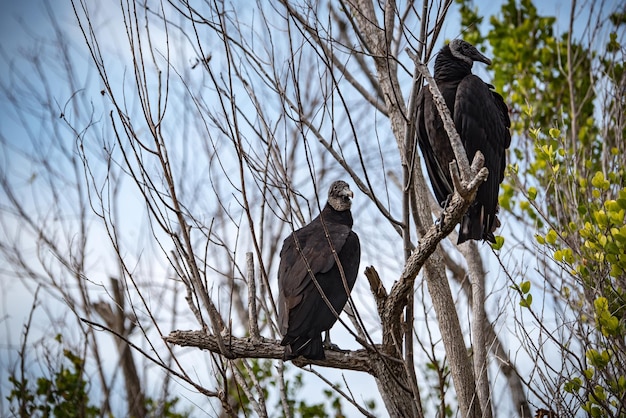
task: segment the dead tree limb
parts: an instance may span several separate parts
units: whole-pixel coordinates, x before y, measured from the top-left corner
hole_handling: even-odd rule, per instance
[[[221,337],[233,358],[254,358],[283,359],[284,347],[280,345],[280,341],[261,337],[255,341],[250,338],[243,338],[225,335]],[[342,351],[325,350],[326,360],[311,360],[300,357],[291,361],[298,366],[315,365],[333,368],[365,372],[376,377],[376,373],[370,362],[370,357],[366,350]],[[217,353],[221,353],[217,338],[202,331],[190,331],[176,330],[163,338],[168,343],[186,347],[195,347]]]

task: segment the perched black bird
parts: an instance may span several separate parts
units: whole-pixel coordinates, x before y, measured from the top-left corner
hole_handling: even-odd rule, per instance
[[[434,78],[450,111],[457,130],[464,145],[470,164],[477,150],[481,151],[485,158],[485,166],[489,171],[488,180],[478,188],[476,199],[462,219],[459,233],[458,244],[469,239],[495,241],[493,233],[499,223],[497,217],[499,186],[503,180],[506,163],[505,152],[511,141],[508,109],[501,95],[493,91],[493,87],[471,73],[473,62],[478,61],[490,65],[491,61],[477,50],[474,46],[465,41],[457,39],[442,48],[436,57],[434,71]],[[424,87],[418,99],[417,130],[418,142],[422,151],[434,193],[442,207],[453,192],[453,187],[449,170],[449,164],[455,157],[432,96],[428,87]]]
[[[325,359],[321,333],[326,330],[326,344],[330,345],[328,332],[337,319],[322,296],[322,293],[338,315],[343,309],[356,280],[360,259],[360,245],[358,237],[352,230],[353,220],[350,209],[353,193],[345,181],[335,181],[331,186],[328,193],[328,201],[319,216],[302,228],[289,235],[284,241],[280,256],[278,275],[279,295],[278,299],[279,323],[280,331],[284,337],[281,344],[286,347],[284,357],[286,361],[301,355],[309,359]],[[337,264],[333,251],[335,252],[340,263]]]

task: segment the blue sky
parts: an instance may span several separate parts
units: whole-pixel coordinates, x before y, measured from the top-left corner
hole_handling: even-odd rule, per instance
[[[42,6],[41,0],[32,0],[20,1],[0,0],[0,43],[3,53],[10,61],[18,62],[17,58],[22,51],[36,52],[43,44],[33,45],[29,34],[46,35],[50,29],[47,18],[46,8]],[[0,329],[0,340],[7,338],[14,344],[18,342],[22,324],[30,308],[29,293],[15,283],[6,287],[12,293],[3,295],[3,307],[0,314],[10,313],[9,322],[5,320]],[[70,1],[58,2],[49,1],[51,8],[65,29],[69,29],[75,37],[76,44],[80,45],[82,41],[80,33],[72,26],[73,14]],[[22,140],[19,125],[13,120],[6,119],[7,103],[0,103],[0,131],[17,144]],[[541,14],[558,14],[566,17],[569,12],[569,2],[559,1],[536,1]],[[478,3],[481,13],[488,15],[497,12],[501,3],[486,0]],[[445,27],[444,38],[454,38],[460,33],[460,29],[452,16]],[[59,96],[60,104],[70,96],[71,92],[63,91],[63,86],[57,86],[60,92]],[[115,28],[118,22],[103,18],[100,23],[110,29]],[[0,59],[0,78],[6,76],[6,60]],[[366,383],[369,387],[369,394],[378,395],[372,385],[374,380],[368,378]],[[99,89],[98,80],[92,80],[91,89]],[[479,74],[484,75],[487,71],[480,67]],[[334,380],[340,380],[341,376],[337,371]],[[114,40],[112,36],[109,40],[114,48]],[[0,366],[3,366],[6,359],[1,359]],[[28,172],[22,174],[27,178]],[[125,36],[118,32],[117,36]],[[6,354],[4,349],[0,355]],[[565,22],[559,24],[565,27]],[[0,156],[2,162],[5,156]],[[369,396],[365,390],[365,397]]]

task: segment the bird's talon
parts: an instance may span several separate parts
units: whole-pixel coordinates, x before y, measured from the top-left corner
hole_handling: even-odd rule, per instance
[[[452,199],[453,194],[451,193],[452,194],[448,194],[445,200],[441,203],[441,207],[442,207],[444,211],[450,203]]]
[[[439,218],[436,219],[434,223],[438,228],[442,226],[445,220],[445,211],[442,211],[442,212]]]
[[[333,343],[328,342],[324,342],[324,344],[323,345],[326,350],[337,351],[342,351],[339,346]]]

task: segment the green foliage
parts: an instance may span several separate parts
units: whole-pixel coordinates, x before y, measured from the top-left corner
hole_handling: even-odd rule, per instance
[[[187,411],[181,413],[176,411],[176,406],[180,398],[176,397],[175,398],[164,400],[166,401],[156,401],[150,398],[147,398],[145,403],[147,416],[152,417],[175,418],[187,418],[191,416],[191,412]]]
[[[523,281],[517,285],[511,286],[513,289],[518,291],[521,297],[519,305],[524,308],[530,308],[532,303],[533,298],[530,292],[531,288],[531,281]]]
[[[298,372],[291,378],[285,381],[285,388],[290,415],[304,418],[325,417],[332,417],[341,418],[345,416],[339,392],[329,389],[321,391],[325,401],[314,403],[310,401],[305,397],[300,397],[304,385],[302,372]],[[233,362],[233,367],[237,367],[241,376],[247,381],[246,385],[251,385],[256,381],[263,390],[265,400],[269,398],[271,388],[277,388],[278,380],[275,374],[275,365],[273,361],[260,359],[249,359],[247,361],[254,377],[249,374],[246,368],[238,362]],[[249,416],[255,414],[252,404],[242,388],[232,378],[227,386],[231,405],[236,412]],[[275,416],[285,416],[281,400],[278,399],[274,408]],[[375,401],[366,401],[366,406],[372,410],[376,408]],[[285,369],[290,367],[285,363]]]
[[[450,378],[450,371],[446,361],[441,361],[435,357],[433,360],[425,364],[426,367],[424,371],[425,375],[425,384],[430,388],[426,392],[425,400],[433,403],[438,413],[426,414],[428,415],[449,417],[454,416],[453,405],[446,399],[446,395],[450,392],[451,383]],[[428,402],[425,407],[429,406]]]
[[[601,172],[596,172],[589,182],[582,182],[585,188],[591,188],[593,198],[586,204],[586,209],[578,211],[583,226],[577,229],[574,225],[567,225],[563,232],[567,237],[560,237],[552,228],[545,238],[538,236],[538,243],[553,251],[554,260],[577,281],[579,291],[575,293],[563,292],[563,296],[575,309],[590,313],[581,315],[580,320],[584,322],[587,317],[595,319],[592,324],[596,332],[595,336],[587,342],[586,360],[590,367],[580,371],[580,376],[565,383],[564,391],[577,394],[583,389],[586,402],[580,407],[591,416],[605,416],[611,411],[616,411],[626,393],[626,369],[624,365],[626,354],[621,348],[626,334],[626,227],[624,221],[626,206],[626,186],[618,191],[616,196],[610,191],[614,189],[616,176],[605,177]]]
[[[467,34],[484,49],[490,49],[494,72],[492,84],[502,93],[511,111],[513,141],[509,156],[510,164],[501,190],[500,207],[531,228],[535,228],[535,246],[558,266],[556,273],[546,278],[563,304],[578,314],[580,323],[573,327],[576,331],[585,330],[580,339],[585,351],[586,364],[565,381],[562,389],[580,400],[579,408],[590,416],[615,416],[626,393],[626,354],[623,349],[626,329],[626,125],[623,121],[624,110],[623,87],[625,83],[623,33],[619,29],[626,25],[626,14],[622,11],[614,12],[604,24],[610,26],[604,49],[582,45],[572,33],[555,33],[555,17],[540,15],[531,0],[507,0],[499,15],[490,17],[491,28],[483,35],[477,26],[471,27]],[[530,309],[532,300],[530,281],[524,281],[511,287],[520,294],[520,306]],[[478,12],[462,0],[458,0],[464,24],[477,20]],[[563,356],[571,355],[571,351],[564,347]]]
[[[324,390],[323,394],[327,402],[313,403],[304,399],[298,399],[297,396],[300,393],[303,386],[303,373],[297,373],[294,380],[290,382],[286,382],[287,388],[288,404],[295,416],[306,418],[323,417],[332,417],[341,418],[345,417],[340,396],[336,391],[329,389]],[[370,401],[370,404],[374,405],[373,401]],[[326,404],[331,406],[327,409]]]
[[[38,377],[34,388],[25,377],[18,377],[13,374],[8,378],[13,388],[7,398],[10,404],[11,412],[18,416],[25,417],[33,416],[65,418],[82,417],[95,417],[100,416],[100,410],[93,405],[89,405],[88,382],[85,378],[84,369],[84,360],[69,349],[64,349],[63,354],[65,361],[51,377]],[[60,338],[56,338],[61,343]]]
[[[582,388],[583,381],[579,377],[575,377],[564,384],[564,389],[566,392],[574,394],[579,392],[578,391]]]
[[[485,39],[480,32],[479,27],[483,21],[483,17],[478,14],[478,8],[470,2],[461,0],[455,0],[459,7],[459,11],[461,15],[461,26],[464,28],[463,39],[470,43],[479,47],[485,53],[485,49],[484,45]]]
[[[85,360],[70,349],[65,348],[62,352],[64,357],[60,364],[53,365],[52,377],[43,376],[36,378],[34,386],[24,375],[19,377],[15,374],[11,374],[8,379],[12,389],[7,399],[11,413],[15,416],[24,417],[88,418],[103,416],[100,408],[90,404],[89,391],[89,382],[84,370]],[[170,418],[186,418],[190,416],[189,412],[179,413],[174,410],[180,398],[169,399],[159,402],[149,398],[146,401],[146,408],[147,416]],[[62,343],[62,335],[56,335],[55,340],[61,347]],[[107,417],[113,418],[112,414],[108,412]]]
[[[262,382],[260,386],[263,390],[264,397],[268,398],[269,388],[276,386],[276,380],[271,378],[272,374],[272,366],[271,362],[257,359],[253,359],[249,361],[253,376],[250,375],[247,368],[238,362],[231,363],[233,367],[237,367],[238,371],[244,379],[253,385],[255,381]],[[228,383],[227,388],[231,405],[236,413],[242,413],[248,416],[254,413],[250,400],[246,394],[233,378]]]
[[[503,247],[504,243],[504,237],[500,236],[495,236],[495,238],[496,242],[491,244],[491,247],[495,250],[499,250]]]

